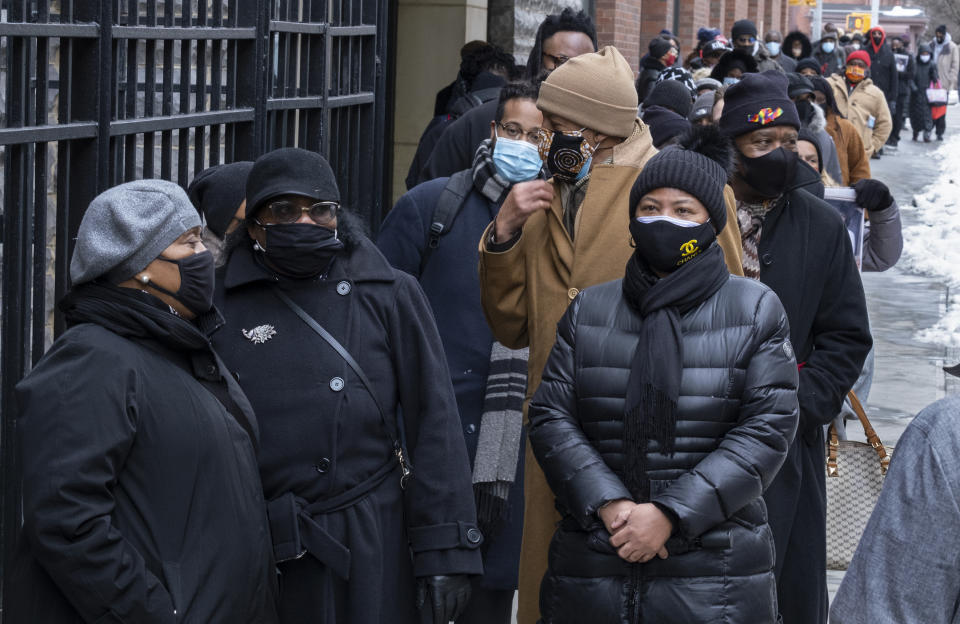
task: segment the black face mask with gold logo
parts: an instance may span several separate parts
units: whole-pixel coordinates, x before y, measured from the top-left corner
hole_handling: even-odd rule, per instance
[[[632,218],[629,228],[639,255],[643,258],[651,269],[661,273],[670,273],[681,267],[707,249],[717,237],[711,222],[701,224],[665,216]]]

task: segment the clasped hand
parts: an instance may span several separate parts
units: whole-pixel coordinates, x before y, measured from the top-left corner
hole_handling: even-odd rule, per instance
[[[610,543],[616,549],[619,556],[630,563],[640,562],[644,563],[658,556],[665,560],[669,554],[665,547],[673,528],[670,519],[659,509],[651,503],[636,504],[628,500],[618,500],[610,503],[599,511],[599,515],[611,536]]]

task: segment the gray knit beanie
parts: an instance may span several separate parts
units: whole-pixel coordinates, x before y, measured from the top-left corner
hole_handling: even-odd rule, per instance
[[[86,211],[80,225],[70,267],[71,282],[75,286],[103,276],[114,284],[132,277],[154,260],[186,231],[201,225],[200,217],[183,189],[177,184],[162,180],[142,180],[125,183],[109,189],[95,198]]]

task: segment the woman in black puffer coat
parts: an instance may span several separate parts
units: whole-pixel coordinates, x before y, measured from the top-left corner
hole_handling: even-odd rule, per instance
[[[778,620],[774,574],[774,544],[761,494],[783,463],[798,424],[797,375],[786,315],[776,295],[760,282],[729,276],[714,236],[725,224],[723,192],[730,160],[730,145],[709,126],[684,139],[686,148],[670,148],[652,158],[638,178],[631,195],[630,231],[637,248],[622,279],[582,291],[559,324],[557,343],[544,370],[543,383],[530,404],[530,440],[563,515],[552,542],[540,598],[543,624],[700,623],[772,624]],[[713,159],[699,152],[713,150]]]
[[[909,117],[913,134],[913,140],[917,142],[919,133],[923,132],[924,141],[929,142],[933,126],[933,122],[930,105],[925,90],[938,81],[938,72],[937,65],[932,59],[932,54],[930,46],[926,44],[920,44],[916,60],[916,68],[910,90],[911,88]]]

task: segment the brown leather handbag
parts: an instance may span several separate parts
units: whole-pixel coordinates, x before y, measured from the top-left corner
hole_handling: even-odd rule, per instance
[[[852,407],[864,429],[867,442],[843,441],[839,440],[835,425],[830,425],[826,447],[827,547],[827,569],[844,570],[848,567],[871,514],[878,500],[893,449],[883,445],[855,394],[852,390],[848,395]]]

